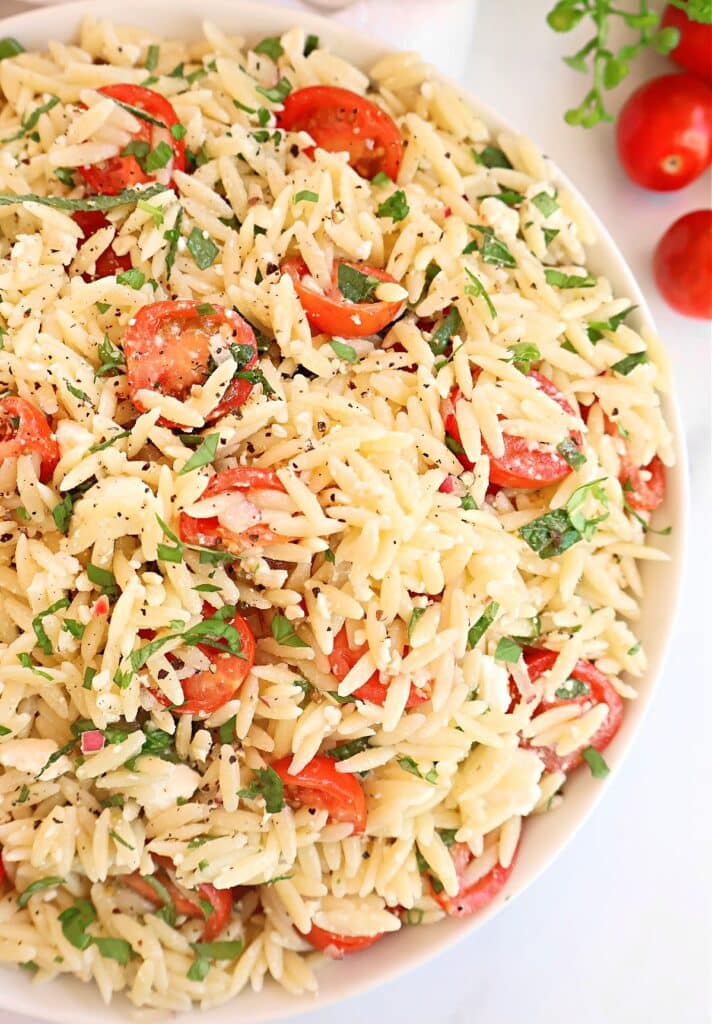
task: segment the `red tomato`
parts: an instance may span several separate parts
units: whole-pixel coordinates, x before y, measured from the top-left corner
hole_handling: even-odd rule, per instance
[[[131,261],[128,254],[118,256],[111,246],[100,254],[96,260],[94,273],[84,272],[81,277],[84,281],[89,282],[124,272],[131,268]],[[78,211],[72,214],[72,218],[82,231],[84,238],[88,238],[104,227],[109,226],[109,221],[101,211]]]
[[[712,25],[690,20],[684,11],[668,3],[665,9],[661,23],[662,28],[672,27],[678,29],[680,36],[678,44],[669,55],[670,59],[688,71],[712,83]]]
[[[333,959],[342,959],[345,954],[357,952],[370,946],[382,938],[384,933],[380,933],[373,936],[363,936],[359,937],[345,936],[322,929],[313,924],[311,930],[304,937],[313,947],[323,951]]]
[[[619,479],[624,488],[625,496],[629,504],[635,509],[643,511],[653,511],[661,505],[665,498],[666,485],[665,468],[659,457],[655,456],[645,467],[636,467],[627,459],[623,460]]]
[[[232,912],[233,898],[231,890],[220,890],[208,883],[200,883],[195,890],[198,898],[207,901],[213,909],[208,915],[201,937],[201,941],[208,942],[214,941],[228,924]],[[205,919],[205,912],[199,903],[189,898],[173,881],[168,869],[174,867],[168,858],[155,856],[154,860],[159,866],[153,876],[167,891],[177,914],[191,918]],[[137,872],[122,878],[123,883],[157,908],[163,906],[163,902],[156,889]]]
[[[185,144],[183,139],[175,139],[169,130],[180,122],[172,104],[160,94],[147,88],[130,84],[111,84],[97,90],[108,97],[142,110],[166,127],[161,128],[137,117],[139,126],[133,137],[134,141],[143,142],[154,148],[162,141],[171,147],[172,157],[167,166],[167,174],[172,175],[175,170],[185,171]],[[152,181],[165,176],[161,171],[152,173],[144,171],[135,155],[119,155],[93,165],[80,167],[79,171],[89,186],[97,193],[113,195],[127,188]]]
[[[534,489],[557,483],[566,477],[573,469],[552,445],[537,444],[526,439],[504,434],[504,455],[494,458],[483,440],[483,449],[490,457],[490,482],[503,487],[526,489]],[[462,397],[459,388],[455,387],[448,398],[440,404],[445,430],[457,443],[461,445],[461,437],[455,414],[456,403]],[[566,412],[574,416],[574,410],[568,401],[549,379],[536,371],[530,371],[529,376],[536,380],[540,389],[554,400]],[[457,457],[465,469],[472,470],[473,464],[461,452]],[[580,433],[572,432],[570,436],[579,447],[583,443]]]
[[[634,182],[647,189],[662,191],[679,189],[697,178],[712,162],[712,89],[697,78],[684,74],[668,74],[652,80],[639,87],[627,100],[619,115],[616,129],[618,153],[625,171]]]
[[[659,291],[670,306],[682,315],[712,320],[712,209],[692,211],[680,218],[671,225],[658,243],[654,257],[654,274]]]
[[[317,332],[347,338],[365,337],[379,332],[400,315],[405,303],[377,301],[352,303],[346,300],[338,288],[338,266],[343,264],[369,276],[375,277],[384,282],[397,283],[393,277],[383,270],[363,264],[339,260],[334,262],[332,277],[332,286],[328,293],[321,294],[301,281],[309,273],[306,263],[299,257],[289,257],[282,262],[281,271],[291,277],[299,299],[312,329]]]
[[[367,643],[357,647],[350,646],[346,629],[344,626],[334,639],[334,648],[329,658],[330,672],[339,682],[343,679],[367,650]],[[370,679],[355,691],[352,695],[358,699],[382,706],[385,702],[388,690],[388,685],[382,682],[379,672],[375,672]],[[411,684],[410,692],[406,704],[406,708],[411,708],[419,705],[430,699],[428,694]]]
[[[242,655],[231,654],[226,650],[204,644],[198,644],[199,649],[211,662],[211,669],[202,671],[181,681],[185,702],[178,707],[172,707],[169,699],[159,690],[152,691],[158,702],[179,714],[189,713],[196,716],[207,717],[231,699],[252,668],[255,658],[255,638],[247,622],[238,612],[230,621],[239,634]],[[206,618],[214,615],[214,609],[206,602],[203,606],[203,613]]]
[[[20,454],[36,452],[39,456],[40,462],[39,474],[41,482],[47,482],[51,477],[60,457],[59,447],[46,418],[33,402],[19,397],[9,396],[0,399],[0,463],[10,458],[17,458]]]
[[[143,306],[130,321],[125,333],[124,352],[126,359],[129,391],[134,404],[139,411],[145,411],[135,395],[141,389],[155,390],[183,401],[189,396],[193,386],[203,384],[210,374],[211,342],[219,333],[222,326],[227,325],[234,335],[222,345],[235,344],[252,349],[252,355],[243,367],[250,370],[257,362],[257,346],[252,327],[234,311],[214,304],[204,304],[208,311],[199,312],[203,305],[189,300],[159,302]],[[244,404],[252,389],[252,384],[242,379],[235,379],[229,385],[220,402],[207,418],[210,423]],[[165,426],[175,425],[161,419]]]
[[[570,677],[588,685],[588,692],[577,697],[544,699],[539,705],[534,716],[556,707],[575,704],[583,708],[594,704],[605,703],[608,707],[608,715],[599,729],[580,749],[562,757],[556,754],[554,748],[535,746],[523,740],[522,745],[530,748],[538,754],[548,771],[571,772],[583,762],[583,750],[590,746],[602,752],[617,733],[623,717],[623,704],[622,699],[606,677],[589,660],[580,659],[575,666]],[[530,647],[524,649],[524,659],[528,668],[530,680],[534,682],[555,663],[559,653],[547,649]],[[516,688],[512,682],[509,688],[514,700],[520,699]]]
[[[431,895],[450,916],[461,917],[468,916],[483,909],[496,897],[511,876],[516,858],[516,852],[509,866],[505,868],[498,863],[485,875],[467,888],[463,888],[465,871],[473,857],[467,844],[455,843],[450,849],[460,886],[457,896],[451,897],[442,889],[438,894],[430,883]]]
[[[371,179],[378,173],[385,173],[394,181],[397,177],[403,154],[403,143],[397,126],[391,117],[375,104],[356,93],[342,88],[321,85],[304,88],[291,93],[284,102],[284,108],[277,118],[278,127],[287,131],[306,131],[319,147],[330,152],[348,152],[350,165],[364,178]],[[309,156],[313,155],[315,147],[304,150]]]
[[[287,756],[273,763],[272,767],[284,783],[287,799],[297,804],[327,810],[331,820],[352,823],[354,834],[363,833],[367,820],[367,803],[363,790],[353,775],[337,772],[335,761],[329,757],[317,756],[295,775],[289,774],[289,766],[293,757]]]
[[[258,522],[239,534],[235,534],[221,526],[217,517],[199,519],[181,512],[179,530],[181,539],[186,543],[196,544],[209,547],[214,547],[226,540],[241,546],[268,544],[281,539],[269,529],[266,523]],[[274,490],[284,492],[285,489],[275,472],[254,467],[240,467],[219,472],[211,478],[201,498],[207,499],[226,492],[244,493],[248,500],[252,490]]]

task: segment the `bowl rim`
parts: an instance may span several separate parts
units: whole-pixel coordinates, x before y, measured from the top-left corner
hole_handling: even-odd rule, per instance
[[[660,398],[672,436],[676,465],[668,474],[668,491],[663,513],[674,521],[674,531],[660,544],[670,556],[669,563],[654,563],[667,569],[665,606],[645,681],[606,757],[613,769],[605,781],[579,777],[568,782],[567,805],[572,791],[587,791],[580,808],[566,815],[573,820],[563,829],[553,828],[543,854],[534,857],[525,879],[514,873],[515,892],[501,894],[485,911],[471,918],[453,919],[428,927],[429,942],[417,945],[405,956],[386,958],[369,949],[360,954],[359,961],[370,966],[364,981],[359,982],[355,963],[349,979],[342,967],[337,984],[321,985],[317,996],[293,996],[272,985],[259,994],[260,1002],[250,1007],[250,1019],[256,1024],[277,1021],[333,1005],[396,980],[436,958],[478,930],[547,870],[583,827],[619,773],[642,726],[657,689],[677,624],[688,547],[689,475],[682,421],[673,379],[670,390]],[[167,23],[188,18],[199,27],[203,19],[195,11],[194,0],[124,0],[118,15],[112,0],[78,0],[35,8],[0,19],[0,34],[74,40],[82,16],[89,15],[146,27],[161,11],[170,15]],[[246,0],[207,0],[204,13],[211,20],[225,19],[232,34],[244,34],[237,26],[242,18],[246,19],[245,36],[268,32],[279,33],[297,25],[321,36],[335,52],[358,51],[352,62],[368,67],[396,49],[320,15]],[[94,988],[70,978],[59,978],[41,989],[32,985],[13,966],[0,965],[0,1008],[31,1017],[41,1012],[44,1020],[65,1024],[95,1024],[98,1006],[104,1020],[124,1020],[128,1003],[118,996],[108,1008],[98,1003]],[[569,191],[595,229],[597,241],[586,247],[587,263],[602,264],[601,273],[612,279],[615,292],[628,296],[638,308],[631,316],[637,328],[644,325],[657,334],[649,305],[619,248],[593,207],[553,159],[553,178]],[[511,122],[437,68],[437,77],[453,88],[484,122],[495,139],[500,133],[523,135]],[[227,1016],[236,1005],[243,1009],[251,994],[248,989],[221,1006],[200,1011],[204,1024],[226,1024]],[[86,1010],[72,1000],[37,999],[40,992],[62,993],[68,990],[86,995],[93,992]],[[184,39],[181,28],[164,34]],[[327,965],[318,972],[321,981],[333,965]],[[517,861],[520,875],[523,855]]]

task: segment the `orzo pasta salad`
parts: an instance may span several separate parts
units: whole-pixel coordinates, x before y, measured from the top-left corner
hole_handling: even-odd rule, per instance
[[[17,40],[0,41],[0,867],[0,960],[21,965],[42,981],[67,972],[144,1006],[178,1010],[218,1003],[270,976],[294,994],[314,990],[317,961],[399,941],[389,933],[479,911],[516,885],[516,857],[530,815],[556,811],[572,772],[606,775],[606,752],[647,662],[632,628],[642,590],[638,563],[666,556],[648,542],[650,515],[663,501],[673,446],[658,403],[667,375],[659,343],[629,326],[630,303],[586,266],[591,230],[549,163],[523,137],[493,136],[461,97],[412,54],[387,57],[365,74],[297,27],[280,37],[247,42],[206,23],[203,39],[186,43],[87,18],[76,46],[52,42],[44,53],[27,53]]]

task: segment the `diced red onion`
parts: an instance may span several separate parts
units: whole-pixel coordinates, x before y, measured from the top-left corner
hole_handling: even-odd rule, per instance
[[[102,750],[105,744],[105,738],[103,733],[99,730],[89,730],[82,733],[80,745],[82,754],[94,753]]]

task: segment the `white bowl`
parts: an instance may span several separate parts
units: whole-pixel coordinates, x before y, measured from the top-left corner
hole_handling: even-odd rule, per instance
[[[688,500],[686,464],[679,413],[674,397],[665,400],[665,412],[676,442],[677,466],[668,473],[668,496],[658,519],[674,523],[673,535],[655,540],[672,557],[669,563],[645,563],[642,570],[646,591],[637,632],[647,651],[650,669],[640,688],[640,698],[628,705],[621,729],[605,754],[612,771],[605,781],[593,779],[586,771],[576,772],[566,786],[566,798],[555,814],[528,819],[515,872],[505,891],[484,912],[471,918],[450,919],[426,928],[409,928],[372,948],[337,963],[329,961],[319,973],[320,991],[316,997],[294,997],[272,985],[260,993],[244,992],[235,1001],[200,1014],[203,1024],[233,1024],[235,1016],[252,1024],[276,1020],[345,999],[412,970],[474,932],[540,875],[577,831],[613,782],[646,712],[672,634],[681,581]],[[168,35],[187,38],[199,34],[204,16],[218,23],[227,31],[255,39],[280,33],[296,23],[294,11],[228,0],[126,0],[119,5],[113,0],[87,0],[13,16],[0,23],[0,36],[15,36],[28,48],[43,48],[49,39],[74,40],[84,13],[140,25]],[[44,986],[32,986],[23,972],[7,968],[0,969],[0,1008],[69,1024],[96,1024],[96,1020],[125,1024],[128,1006],[119,998],[106,1008],[94,986],[61,979]],[[580,199],[596,227],[600,241],[588,250],[590,269],[608,276],[616,293],[630,298],[639,308],[631,320],[634,326],[653,323],[647,305],[615,243],[593,212],[562,173],[558,179]],[[304,14],[298,20],[308,31],[316,33],[341,55],[366,69],[386,52],[382,45],[320,17]],[[468,95],[467,100],[494,132],[515,130],[498,115]]]

